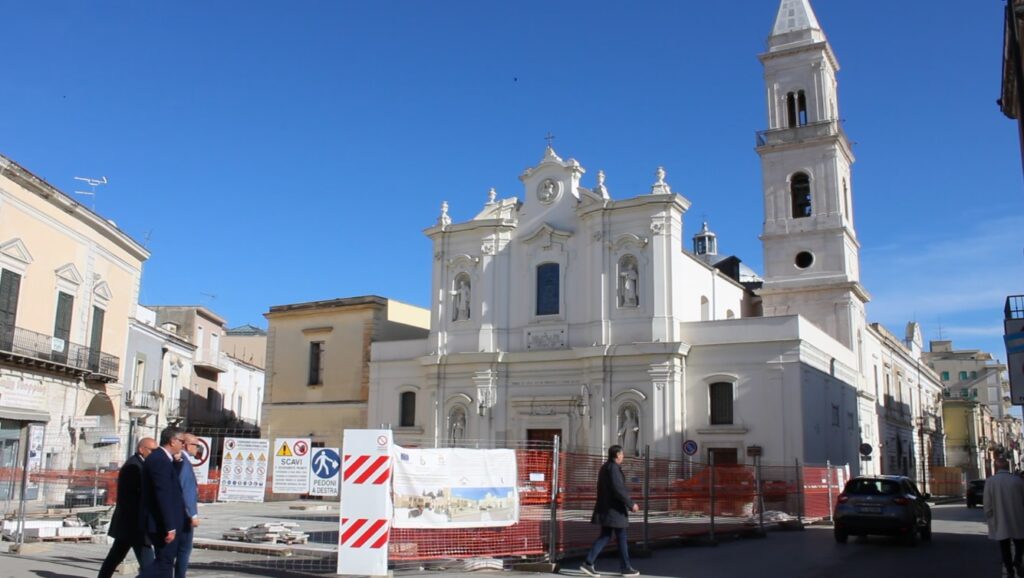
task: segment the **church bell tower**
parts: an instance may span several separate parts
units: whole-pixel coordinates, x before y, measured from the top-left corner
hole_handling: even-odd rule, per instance
[[[859,280],[859,245],[853,223],[853,208],[850,169],[855,159],[838,117],[837,61],[808,0],[782,0],[765,53],[759,56],[764,67],[768,101],[768,130],[757,133],[757,151],[762,161],[765,219],[761,238],[764,251],[765,282],[761,291],[765,316],[800,314],[853,350],[865,322],[864,304],[870,299]]]

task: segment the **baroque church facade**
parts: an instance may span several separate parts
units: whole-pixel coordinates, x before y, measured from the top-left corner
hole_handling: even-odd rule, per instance
[[[540,163],[522,173],[523,197],[498,199],[493,190],[480,213],[464,223],[451,222],[445,203],[436,224],[424,231],[433,243],[430,334],[427,339],[375,343],[371,351],[368,425],[390,424],[399,444],[444,444],[475,440],[496,445],[549,440],[556,434],[568,450],[596,451],[618,442],[636,456],[647,446],[654,455],[743,463],[750,448],[758,447],[766,462],[849,463],[853,473],[902,473],[922,478],[927,463],[942,464],[941,422],[924,420],[925,414],[941,415],[939,378],[920,362],[920,335],[912,325],[903,339],[865,320],[869,295],[859,281],[859,244],[853,222],[852,151],[838,116],[837,60],[807,0],[783,0],[762,60],[768,92],[768,129],[758,133],[764,190],[763,281],[735,259],[719,259],[714,235],[704,223],[689,251],[684,225],[691,202],[672,188],[660,167],[648,192],[630,198],[613,199],[600,170],[591,188],[582,184],[586,170],[575,160],[561,158],[549,145]]]

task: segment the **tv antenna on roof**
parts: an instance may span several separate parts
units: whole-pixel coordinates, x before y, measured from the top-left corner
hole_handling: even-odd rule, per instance
[[[91,192],[79,191],[73,191],[77,194],[86,196],[90,196],[93,198],[92,205],[92,210],[95,211],[96,188],[99,186],[108,184],[108,179],[104,176],[98,179],[86,177],[74,176],[75,180],[83,181],[91,187]]]

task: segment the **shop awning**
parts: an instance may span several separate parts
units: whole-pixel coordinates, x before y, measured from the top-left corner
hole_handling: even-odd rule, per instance
[[[46,423],[50,421],[50,416],[47,412],[28,409],[4,407],[0,406],[0,418],[17,421],[40,422]]]

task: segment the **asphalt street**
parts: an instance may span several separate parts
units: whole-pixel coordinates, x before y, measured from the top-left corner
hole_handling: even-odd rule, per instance
[[[763,538],[752,538],[721,542],[717,546],[691,545],[656,549],[650,557],[634,559],[634,565],[644,576],[672,578],[719,578],[765,576],[846,578],[916,576],[1001,577],[998,546],[987,538],[982,509],[968,509],[961,503],[933,507],[933,541],[910,547],[895,539],[881,537],[853,538],[845,545],[834,543],[831,526],[811,526],[802,531],[773,531]],[[0,578],[91,578],[95,575],[107,548],[99,545],[69,545],[31,556],[0,555]],[[189,575],[197,578],[231,578],[243,576],[295,576],[270,569],[254,570],[213,568],[200,562]],[[496,576],[513,577],[538,575],[515,572],[483,572],[465,573],[435,571],[415,574],[398,572],[395,576]],[[619,563],[612,553],[598,561],[597,567],[613,577]],[[578,569],[579,560],[564,560],[561,575],[582,576]],[[198,561],[225,560],[227,553],[197,552]]]

